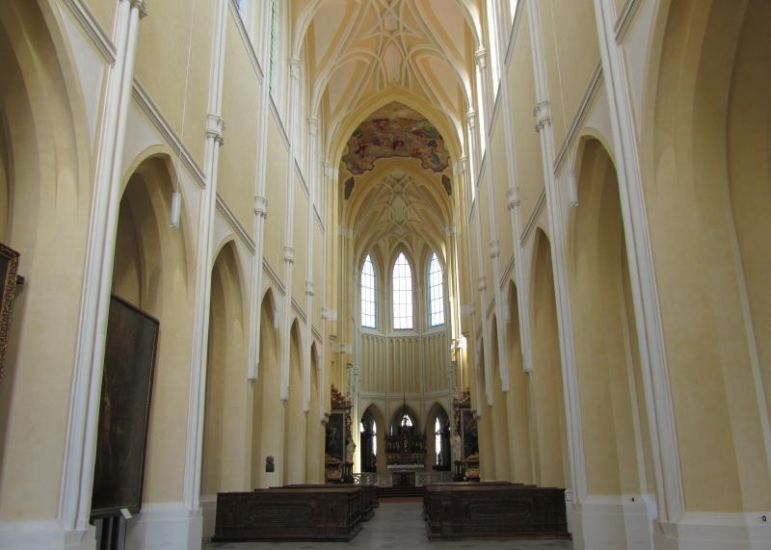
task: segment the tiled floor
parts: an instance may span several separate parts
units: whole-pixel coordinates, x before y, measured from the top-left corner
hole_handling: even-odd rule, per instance
[[[421,502],[393,503],[381,502],[375,513],[374,518],[364,524],[360,533],[349,543],[237,543],[205,544],[202,550],[259,550],[273,548],[284,550],[306,550],[319,549],[330,550],[340,547],[354,549],[384,549],[407,550],[434,549],[458,549],[463,548],[480,549],[521,550],[557,550],[572,549],[572,544],[568,541],[556,541],[550,540],[532,541],[518,540],[490,541],[472,540],[445,542],[428,542],[425,524],[421,516]]]

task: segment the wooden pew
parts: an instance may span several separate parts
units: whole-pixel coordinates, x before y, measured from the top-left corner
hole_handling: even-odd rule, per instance
[[[360,515],[362,521],[367,521],[373,517],[375,508],[379,505],[377,495],[377,491],[375,486],[344,484],[292,484],[272,489],[294,489],[292,488],[309,489],[319,488],[328,489],[342,489],[347,490],[353,487],[361,489],[360,506]]]
[[[214,542],[267,541],[349,541],[361,530],[362,488],[352,486],[329,488],[320,486],[313,488],[287,488],[259,489],[249,492],[238,492],[218,493],[216,514]]]
[[[492,482],[488,483],[462,483],[427,485],[424,500],[424,511],[430,540],[473,538],[568,538],[564,493],[564,489],[546,488],[517,484]]]

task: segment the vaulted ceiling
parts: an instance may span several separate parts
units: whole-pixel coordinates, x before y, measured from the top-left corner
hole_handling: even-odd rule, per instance
[[[479,22],[476,0],[293,0],[294,30],[293,54],[304,59],[310,89],[308,94],[312,112],[323,116],[330,140],[347,116],[367,109],[367,100],[387,90],[414,97],[433,107],[443,116],[448,127],[461,130],[464,114],[468,110]],[[371,113],[361,112],[362,118]]]

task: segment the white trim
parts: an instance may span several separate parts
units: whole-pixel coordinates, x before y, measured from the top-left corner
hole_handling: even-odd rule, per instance
[[[197,184],[202,187],[205,187],[206,176],[189,151],[171,126],[162,114],[149,95],[138,81],[134,78],[133,85],[133,97],[142,110],[148,117],[166,141],[173,151],[182,161],[193,176]]]
[[[234,19],[235,24],[245,50],[255,71],[259,83],[262,85],[264,80],[264,72],[255,51],[253,43],[249,31],[246,27],[245,23],[236,3],[236,0],[230,0],[230,12]]]
[[[545,190],[543,188],[531,212],[520,239],[520,244],[523,245],[527,242],[534,230],[541,215],[546,203]]]
[[[279,113],[278,109],[271,92],[269,95],[269,107],[272,114],[275,120],[277,126],[279,130],[280,135],[286,148],[289,149],[290,144],[288,135],[285,128],[282,118]]]
[[[93,44],[107,62],[113,64],[116,60],[116,48],[110,37],[100,25],[92,13],[83,0],[63,0],[64,5],[68,8],[85,33],[91,40]]]
[[[655,496],[643,495],[623,494],[625,495],[587,495],[582,503],[573,505],[573,535],[578,547],[588,550],[600,550],[622,548],[626,550],[653,550],[653,529],[656,516]]]
[[[217,195],[216,202],[217,210],[222,214],[235,234],[237,234],[244,245],[253,253],[255,252],[256,248],[254,240],[249,235],[241,222],[237,218],[231,209],[218,193]]]
[[[654,533],[655,549],[660,550],[766,550],[771,547],[771,523],[761,521],[762,516],[771,517],[771,511],[763,512],[733,513],[705,512],[687,512],[675,523],[660,522]]]
[[[91,525],[87,530],[81,531],[67,530],[58,521],[51,520],[47,521],[8,521],[0,522],[0,550],[94,550],[96,545],[95,530]]]
[[[264,273],[266,273],[273,283],[278,291],[283,295],[286,294],[287,290],[286,287],[276,272],[270,264],[267,258],[263,257],[263,269]],[[262,295],[260,295],[260,299],[262,299]]]
[[[200,509],[191,510],[182,502],[143,504],[141,512],[128,521],[126,537],[126,548],[140,548],[144,550],[189,550],[201,547],[203,516]]]
[[[576,138],[580,130],[584,125],[585,120],[590,110],[591,105],[598,90],[600,90],[600,84],[602,76],[602,65],[599,61],[598,63],[583,96],[579,107],[574,117],[570,127],[557,154],[554,164],[554,174],[559,173],[562,164],[568,151],[573,145]]]
[[[626,34],[630,28],[634,20],[639,8],[642,3],[640,0],[627,0],[620,13],[614,25],[614,37],[617,43],[622,42]]]

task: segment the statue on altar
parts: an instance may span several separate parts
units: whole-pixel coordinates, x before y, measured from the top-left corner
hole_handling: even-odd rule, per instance
[[[356,447],[356,445],[352,439],[349,439],[346,448],[346,463],[353,463]]]

